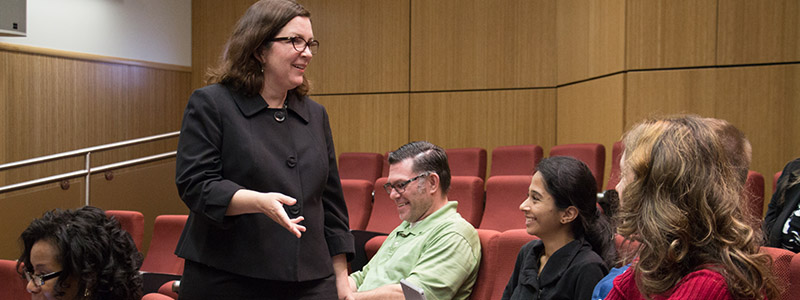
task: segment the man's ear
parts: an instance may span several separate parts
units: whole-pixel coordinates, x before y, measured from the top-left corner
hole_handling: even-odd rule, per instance
[[[579,213],[578,209],[574,206],[568,206],[562,213],[562,215],[560,221],[562,224],[566,224],[571,222],[575,220],[578,217]]]
[[[432,194],[436,193],[441,188],[440,185],[440,178],[438,174],[436,173],[431,173],[427,176],[427,180],[424,182],[429,185],[429,193]]]

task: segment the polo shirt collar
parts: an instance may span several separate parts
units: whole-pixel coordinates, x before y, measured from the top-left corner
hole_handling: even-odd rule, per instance
[[[261,95],[257,94],[249,97],[239,93],[232,93],[235,102],[242,114],[246,117],[250,117],[268,108],[268,105]],[[309,117],[309,110],[307,101],[303,101],[293,90],[287,92],[285,103],[287,110],[295,113],[306,123],[308,123]]]
[[[421,221],[417,222],[412,228],[410,223],[406,221],[403,221],[397,233],[404,236],[413,235],[418,235],[426,230],[434,227],[439,224],[441,219],[445,219],[450,215],[456,212],[458,201],[448,201],[445,205]]]

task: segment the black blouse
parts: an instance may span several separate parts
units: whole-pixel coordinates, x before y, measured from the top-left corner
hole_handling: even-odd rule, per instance
[[[776,191],[773,195],[768,207],[767,213],[765,217],[763,231],[767,236],[767,246],[787,249],[796,253],[800,251],[800,213],[800,184],[788,186],[800,176],[800,158],[787,163],[779,179]],[[779,204],[781,195],[784,194],[784,202]]]
[[[541,240],[534,240],[523,246],[518,255],[513,273],[504,291],[502,299],[572,299],[576,300],[585,299],[591,299],[592,292],[596,284],[608,273],[608,269],[600,256],[593,251],[590,244],[583,239],[576,239],[556,251],[548,260],[541,274],[539,274],[539,260],[544,250],[544,245]]]
[[[289,281],[305,281],[327,277],[333,273],[331,256],[346,253],[349,260],[354,252],[353,239],[348,227],[348,216],[336,165],[335,153],[327,114],[324,107],[306,97],[297,97],[291,90],[287,95],[285,111],[270,108],[260,95],[249,97],[233,92],[223,85],[215,84],[196,90],[190,98],[184,113],[176,164],[176,182],[180,196],[191,211],[176,250],[178,256],[236,274],[263,279]],[[240,189],[248,189],[260,192],[280,192],[298,200],[297,204],[285,209],[290,218],[303,215],[305,219],[301,224],[308,229],[299,239],[264,214],[224,216],[233,194]],[[284,119],[279,122],[276,112],[285,113]]]

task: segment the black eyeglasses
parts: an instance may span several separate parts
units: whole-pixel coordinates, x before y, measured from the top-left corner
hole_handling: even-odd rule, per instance
[[[304,40],[303,38],[298,36],[292,37],[277,37],[272,39],[271,41],[290,41],[292,44],[295,50],[299,52],[303,52],[306,48],[309,48],[312,54],[316,54],[319,47],[319,41],[313,39],[309,41]]]
[[[385,191],[389,194],[391,194],[392,189],[396,190],[399,194],[402,194],[405,190],[406,186],[412,182],[422,177],[429,175],[430,173],[426,172],[403,182],[402,182],[395,184],[387,183],[383,185]]]
[[[30,272],[26,271],[24,271],[27,280],[33,282],[36,287],[40,287],[44,285],[46,281],[47,281],[58,276],[62,273],[62,271],[58,271],[46,274],[41,275],[31,274]]]

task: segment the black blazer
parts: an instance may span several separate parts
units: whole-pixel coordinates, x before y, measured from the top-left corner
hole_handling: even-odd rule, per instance
[[[250,98],[234,92],[220,84],[215,84],[194,91],[185,110],[178,146],[176,166],[176,182],[181,198],[190,209],[190,214],[176,250],[177,256],[236,274],[263,279],[289,281],[305,281],[327,277],[333,273],[331,256],[344,253],[351,259],[354,252],[353,239],[348,227],[348,216],[336,165],[335,154],[327,113],[324,107],[306,97],[298,97],[290,90],[285,103],[288,107],[284,122],[278,122],[274,113],[281,110],[270,108],[259,94]],[[300,240],[263,214],[249,214],[234,216],[224,216],[233,194],[240,189],[248,189],[261,192],[280,192],[298,200],[297,204],[285,209],[290,218],[302,215],[305,219],[301,224],[308,228]]]
[[[800,198],[800,184],[787,189],[787,185],[795,180],[800,174],[800,158],[791,161],[787,164],[778,180],[776,191],[773,195],[768,207],[763,226],[763,231],[767,237],[767,246],[778,248],[782,248],[781,240],[782,228],[789,216],[797,209]],[[785,189],[785,202],[780,204],[780,194]]]
[[[541,240],[533,240],[524,245],[518,255],[513,273],[502,295],[502,299],[570,299],[575,300],[590,299],[595,285],[608,273],[608,269],[600,256],[592,250],[591,245],[582,238],[572,241],[556,251],[548,260],[541,274],[539,274],[539,259],[544,251],[544,245]]]

